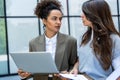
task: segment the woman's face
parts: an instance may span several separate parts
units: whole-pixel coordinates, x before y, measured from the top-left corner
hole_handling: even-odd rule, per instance
[[[46,32],[49,33],[56,34],[59,30],[61,26],[61,22],[63,14],[62,16],[62,13],[58,10],[52,10],[48,16],[47,19],[43,19],[43,23],[45,24],[46,28]]]
[[[83,26],[88,26],[92,27],[92,22],[88,20],[84,14],[81,15],[81,16],[83,24],[85,25]]]

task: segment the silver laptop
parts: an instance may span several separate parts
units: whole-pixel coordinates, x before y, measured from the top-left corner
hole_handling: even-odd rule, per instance
[[[31,73],[34,74],[40,73],[41,74],[46,74],[59,73],[59,71],[57,69],[55,62],[52,57],[50,53],[46,52],[24,52],[20,53],[16,52],[18,53],[12,53],[10,54],[13,59],[13,60],[18,68]]]

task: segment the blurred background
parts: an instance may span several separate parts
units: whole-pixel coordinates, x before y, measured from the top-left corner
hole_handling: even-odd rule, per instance
[[[0,0],[0,76],[0,80],[4,79],[1,77],[17,75],[17,68],[11,57],[8,55],[11,54],[13,52],[28,52],[29,42],[29,41],[37,36],[42,34],[44,29],[43,28],[43,24],[42,24],[40,19],[37,18],[34,14],[35,7],[39,0]],[[64,14],[61,27],[60,32],[70,35],[71,35],[77,39],[79,39],[86,30],[86,27],[82,25],[81,17],[80,15],[82,14],[81,7],[84,1],[87,1],[85,0],[58,0],[62,3],[63,7],[62,10]],[[112,16],[115,26],[118,31],[120,30],[120,0],[106,0],[111,8]],[[15,79],[10,79],[9,77],[9,80],[13,80]],[[16,78],[15,80],[17,80]]]

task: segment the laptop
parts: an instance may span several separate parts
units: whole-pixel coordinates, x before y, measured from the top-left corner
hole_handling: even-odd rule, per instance
[[[13,59],[13,60],[18,68],[18,69],[22,69],[24,71],[29,72],[33,74],[39,74],[37,73],[42,74],[48,74],[59,73],[59,71],[57,69],[55,62],[52,57],[50,53],[48,52],[23,52],[25,53],[21,52],[22,53],[18,52],[14,53],[16,52],[10,54]]]

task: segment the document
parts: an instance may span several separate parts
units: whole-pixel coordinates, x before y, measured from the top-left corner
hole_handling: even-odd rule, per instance
[[[108,76],[106,80],[117,80],[118,77],[119,79],[120,75],[120,66],[115,70]]]
[[[60,74],[62,77],[74,80],[89,80],[83,75],[79,74],[75,76],[74,74]]]

